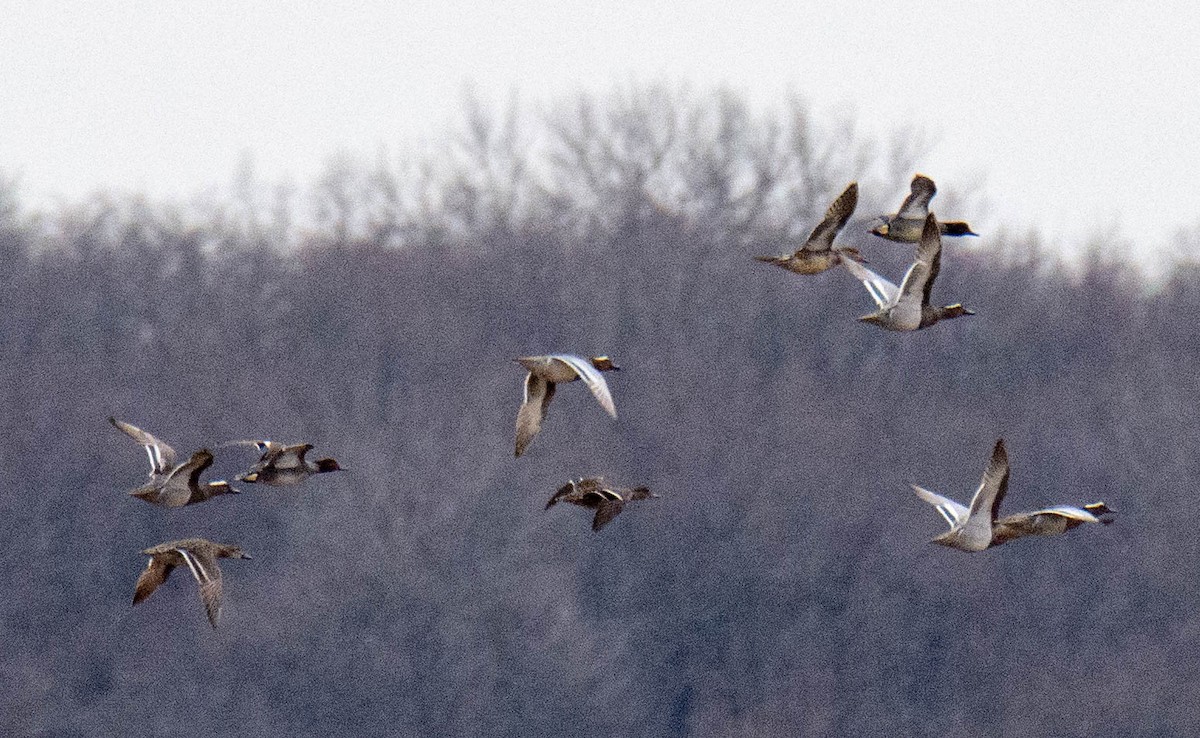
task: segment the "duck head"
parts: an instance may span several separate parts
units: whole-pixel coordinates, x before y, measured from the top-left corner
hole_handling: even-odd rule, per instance
[[[979,236],[976,232],[972,231],[968,223],[964,222],[941,222],[940,227],[941,233],[950,236]]]
[[[976,315],[975,311],[965,307],[961,304],[954,304],[941,308],[939,319],[952,319],[964,316]]]
[[[343,470],[335,459],[331,458],[325,458],[315,461],[317,473],[339,471]]]
[[[1116,511],[1109,507],[1102,501],[1084,505],[1083,509],[1099,519],[1102,524],[1107,525],[1115,521],[1111,516],[1116,514]]]
[[[608,356],[597,356],[591,358],[591,362],[596,369],[600,371],[619,371],[620,367],[616,366]]]
[[[225,558],[233,558],[250,560],[252,557],[242,549],[240,547],[233,545],[226,545],[217,553],[218,557]]]
[[[208,487],[210,494],[214,496],[228,494],[240,494],[240,491],[224,480],[217,480],[208,482]]]

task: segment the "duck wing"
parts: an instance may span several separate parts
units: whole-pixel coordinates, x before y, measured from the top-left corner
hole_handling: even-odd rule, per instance
[[[213,628],[217,627],[222,604],[222,575],[214,557],[207,552],[182,547],[175,549],[183,558],[198,583],[201,600],[204,604],[209,621]]]
[[[260,454],[259,463],[263,463],[267,461],[269,457],[285,448],[284,444],[264,439],[245,439],[228,441],[217,444],[216,448],[221,448],[231,446],[254,446]]]
[[[559,488],[547,502],[544,509],[547,510],[556,504],[565,497],[572,494],[575,490],[575,485],[574,481],[571,481]]]
[[[187,504],[191,497],[193,488],[198,487],[200,474],[213,463],[213,454],[206,449],[201,449],[193,454],[188,461],[175,467],[170,473],[160,489],[157,502],[167,507],[179,507]]]
[[[555,392],[555,384],[547,381],[530,372],[526,377],[523,403],[519,409],[516,421],[515,457],[520,457],[533,439],[540,431],[550,402]]]
[[[305,454],[314,447],[309,442],[287,446],[278,446],[275,450],[269,451],[264,455],[264,460],[259,463],[264,466],[271,466],[277,469],[288,469],[306,467]]]
[[[936,218],[932,213],[926,217],[921,239],[916,250],[916,259],[907,272],[901,286],[899,302],[911,302],[923,305],[929,305],[932,288],[940,268],[941,240]]]
[[[555,355],[555,358],[569,365],[586,384],[603,409],[613,418],[617,418],[617,411],[606,382],[602,374],[588,361],[572,355]]]
[[[1057,505],[1023,514],[1028,517],[1046,516],[1058,517],[1083,523],[1102,523],[1101,519],[1085,509],[1069,505]]]
[[[910,220],[921,220],[926,217],[930,202],[937,190],[933,180],[923,175],[917,174],[913,179],[910,185],[910,193],[903,202],[896,216],[901,219]]]
[[[985,521],[989,527],[996,521],[998,510],[1007,492],[1010,470],[1008,458],[1003,440],[999,439],[996,443],[978,488],[972,498],[968,514],[968,524],[973,524],[976,520]]]
[[[151,595],[169,576],[175,565],[167,563],[160,557],[151,556],[147,566],[142,572],[136,582],[132,605],[137,605]]]
[[[605,499],[597,504],[592,526],[592,531],[599,531],[621,513],[625,505],[625,501],[618,499]]]
[[[852,259],[842,259],[841,264],[861,281],[879,308],[884,309],[894,305],[900,296],[900,289],[896,285],[880,275]]]
[[[909,484],[920,498],[934,507],[945,519],[952,529],[966,520],[969,514],[969,508],[951,499],[937,493],[914,484]]]
[[[856,182],[852,182],[829,207],[825,214],[824,218],[811,233],[801,251],[817,252],[830,250],[837,235],[843,228],[856,209],[858,197],[858,187]]]
[[[149,433],[131,424],[109,417],[108,419],[111,424],[146,449],[152,469],[149,476],[168,474],[176,466],[176,452],[172,447]]]

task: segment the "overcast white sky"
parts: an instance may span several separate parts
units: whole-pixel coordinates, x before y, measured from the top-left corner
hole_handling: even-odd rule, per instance
[[[25,1],[7,4],[0,25],[0,172],[18,175],[27,200],[42,203],[108,189],[179,198],[229,183],[244,151],[253,154],[260,175],[306,182],[339,149],[370,155],[382,144],[398,150],[418,139],[434,138],[457,116],[466,82],[499,100],[514,88],[529,102],[636,81],[730,86],[761,107],[795,93],[809,101],[820,115],[854,112],[863,130],[886,132],[908,125],[923,127],[939,143],[921,168],[945,189],[984,173],[990,214],[982,226],[1038,227],[1052,244],[1076,245],[1092,234],[1116,227],[1144,254],[1164,248],[1178,228],[1200,226],[1200,14],[1193,3],[968,2],[891,3],[851,0],[834,3],[629,0],[549,0],[319,3],[272,0],[184,3],[123,1],[97,3]],[[908,182],[896,182],[894,192],[901,197]]]

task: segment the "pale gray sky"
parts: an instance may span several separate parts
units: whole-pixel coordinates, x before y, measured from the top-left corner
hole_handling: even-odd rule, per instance
[[[991,216],[982,226],[1038,227],[1051,243],[1074,245],[1115,226],[1145,254],[1163,248],[1177,229],[1200,225],[1200,144],[1200,14],[1192,3],[968,2],[895,3],[849,0],[837,3],[626,0],[553,0],[316,3],[269,0],[172,3],[123,0],[102,3],[22,2],[7,5],[0,28],[0,171],[18,175],[29,200],[76,199],[98,189],[133,190],[176,199],[229,184],[241,155],[250,151],[263,178],[307,182],[339,149],[369,156],[382,144],[397,150],[414,140],[436,138],[459,113],[465,83],[501,100],[513,88],[527,101],[549,100],[582,89],[601,91],[631,81],[726,85],[764,108],[792,94],[802,96],[822,115],[853,113],[864,131],[886,133],[908,124],[926,129],[939,144],[921,168],[945,189],[983,174]],[[903,180],[892,187],[897,199],[907,190]]]

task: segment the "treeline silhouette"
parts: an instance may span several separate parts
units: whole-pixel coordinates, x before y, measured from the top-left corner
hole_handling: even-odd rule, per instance
[[[756,116],[737,97],[648,88],[563,102],[542,116],[472,102],[447,148],[374,164],[336,161],[308,195],[311,209],[245,174],[237,197],[187,207],[99,198],[32,217],[10,183],[0,203],[0,450],[1,718],[6,735],[837,735],[1174,736],[1200,733],[1200,617],[1196,611],[1200,538],[1194,532],[1200,293],[1197,268],[1182,262],[1152,286],[1125,259],[1096,250],[1070,269],[1028,237],[989,233],[977,242],[947,241],[934,300],[964,302],[979,315],[904,336],[854,322],[871,304],[863,287],[841,270],[803,279],[750,259],[791,251],[846,182],[863,181],[863,203],[845,233],[883,274],[899,281],[912,249],[869,237],[861,220],[897,204],[922,153],[903,132],[890,145],[812,120],[802,102]],[[145,475],[145,455],[104,421],[110,415],[141,425],[181,450],[252,436],[313,443],[348,469],[289,489],[259,489],[180,510],[161,510],[125,496]],[[1105,500],[1120,513],[1116,524],[968,555],[927,544],[945,523],[907,488],[909,480],[967,500],[997,436],[1014,459],[1006,511]],[[612,355],[625,370],[609,378],[621,419],[609,420],[582,387],[566,386],[525,458],[513,459],[513,425],[524,374],[512,357],[552,351]],[[192,534],[240,544],[255,558],[226,565],[224,620],[214,632],[184,571],[135,609],[129,605],[145,546]],[[567,478],[594,474],[659,492],[593,535],[586,510],[541,507]],[[941,181],[935,211],[974,220],[970,187]],[[248,449],[219,449],[215,476],[231,477],[254,461]]]

